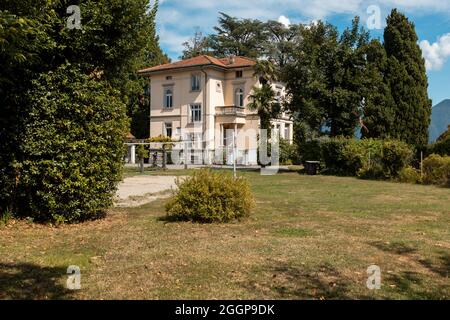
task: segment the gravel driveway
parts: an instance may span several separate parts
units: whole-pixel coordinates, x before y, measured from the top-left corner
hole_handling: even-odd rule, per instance
[[[176,177],[174,176],[137,176],[133,177],[125,178],[119,185],[116,197],[115,206],[118,207],[136,207],[152,201],[170,196],[170,192],[164,192],[176,187],[175,183]]]

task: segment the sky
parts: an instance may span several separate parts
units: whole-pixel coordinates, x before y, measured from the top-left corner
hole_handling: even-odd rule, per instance
[[[370,32],[372,37],[382,39],[385,20],[392,8],[397,8],[407,15],[409,19],[415,23],[416,30],[426,63],[429,80],[429,95],[435,105],[445,99],[450,99],[450,0],[281,0],[277,1],[271,0],[160,0],[159,11],[157,19],[157,26],[162,48],[174,61],[179,59],[183,48],[182,43],[188,40],[194,33],[197,27],[204,35],[213,33],[213,28],[217,23],[219,12],[223,12],[235,17],[265,20],[277,20],[287,25],[291,23],[310,23],[320,19],[329,22],[343,30],[350,25],[353,17],[358,14]]]

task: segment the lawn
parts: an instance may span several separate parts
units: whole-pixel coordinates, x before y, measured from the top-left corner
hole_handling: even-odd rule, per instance
[[[5,226],[0,226],[0,298],[83,299],[345,299],[450,299],[450,190],[437,187],[361,180],[350,178],[322,176],[305,176],[291,171],[273,176],[261,176],[254,172],[243,173],[250,179],[257,201],[257,206],[251,217],[241,222],[206,225],[165,221],[164,204],[166,200],[160,200],[138,208],[114,210],[103,220],[54,228],[22,221],[13,221]],[[69,265],[78,265],[81,269],[81,291],[65,290],[66,270]],[[382,273],[382,286],[380,290],[370,290],[366,288],[367,266],[378,265]]]

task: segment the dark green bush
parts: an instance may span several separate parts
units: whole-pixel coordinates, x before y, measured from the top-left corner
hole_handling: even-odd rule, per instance
[[[330,139],[314,140],[305,144],[304,152],[301,155],[303,159],[313,158],[323,162],[324,168],[323,173],[350,176],[356,176],[369,179],[389,179],[397,177],[401,170],[411,163],[413,152],[412,148],[403,142],[394,140],[366,139],[361,140],[338,137]]]
[[[307,161],[323,161],[321,146],[322,144],[322,140],[318,139],[312,139],[314,140],[309,140],[304,142],[299,145],[298,150],[299,157],[303,165]]]
[[[450,187],[450,156],[443,156],[432,154],[423,161],[423,182],[427,184],[434,184],[442,186]]]
[[[348,163],[349,159],[345,153],[346,148],[348,144],[352,142],[352,140],[344,138],[332,138],[334,139],[324,140],[321,145],[321,150],[326,174],[349,175],[357,175]]]
[[[177,180],[177,189],[172,197],[166,205],[166,211],[169,218],[177,220],[198,222],[202,223],[223,222],[227,222],[248,216],[254,204],[254,199],[247,179],[240,177],[236,179],[230,174],[224,173],[215,173],[209,170],[203,169],[196,172],[191,177]]]
[[[60,67],[54,72],[44,74],[37,80],[33,82],[33,89],[28,93],[31,99],[26,120],[23,124],[23,131],[21,149],[22,156],[19,165],[19,177],[16,198],[16,210],[19,215],[30,217],[38,221],[75,222],[93,218],[101,214],[111,205],[123,168],[122,159],[124,155],[123,139],[127,131],[127,121],[124,104],[116,96],[117,92],[111,89],[106,82],[95,80],[85,75],[78,69],[70,65]]]

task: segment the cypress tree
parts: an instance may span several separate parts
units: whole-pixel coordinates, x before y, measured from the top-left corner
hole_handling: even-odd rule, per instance
[[[421,50],[418,44],[418,38],[416,33],[414,24],[408,20],[406,16],[394,9],[387,19],[387,26],[384,32],[384,46],[387,54],[388,62],[388,67],[386,75],[386,79],[391,91],[394,104],[394,117],[395,121],[392,123],[391,134],[392,138],[397,138],[417,147],[422,148],[427,145],[432,102],[429,98],[427,93],[428,83],[424,61]]]
[[[390,138],[395,115],[394,112],[394,104],[390,88],[385,77],[388,59],[384,48],[381,42],[377,40],[373,40],[366,46],[365,50],[367,61],[367,65],[365,71],[364,86],[364,95],[363,126],[361,130],[361,134],[363,138]]]

